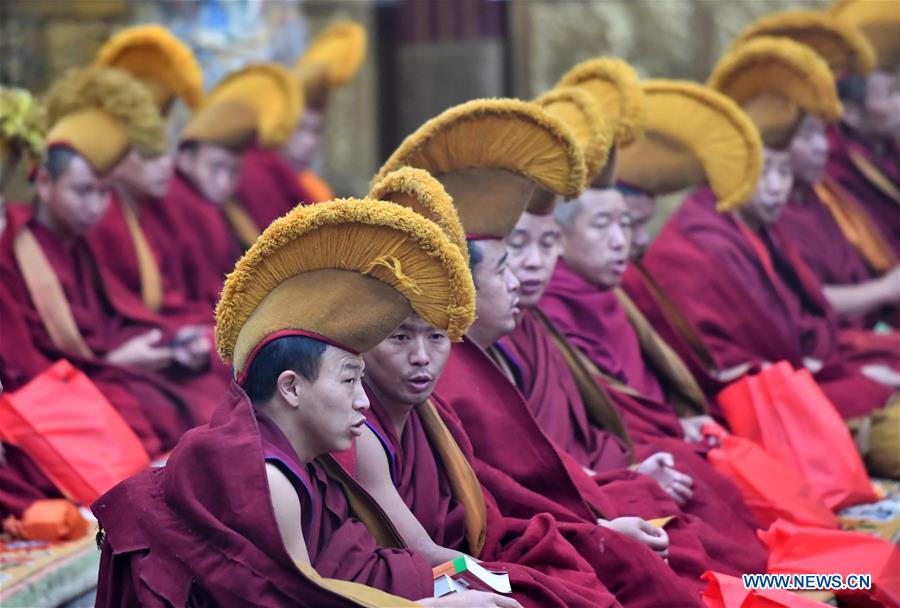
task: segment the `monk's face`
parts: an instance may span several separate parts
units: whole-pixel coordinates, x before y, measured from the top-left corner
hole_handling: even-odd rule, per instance
[[[655,211],[656,201],[654,197],[648,194],[640,192],[630,192],[623,195],[631,218],[632,226],[631,260],[640,260],[650,243],[650,238],[646,228]]]
[[[154,158],[144,158],[137,151],[132,150],[115,170],[114,179],[121,183],[127,191],[141,198],[161,199],[165,197],[174,168],[173,156],[169,154],[164,154]]]
[[[510,236],[506,239],[509,268],[519,281],[519,289],[520,305],[526,307],[537,306],[551,278],[559,256],[562,252],[560,230],[552,215],[539,215],[524,213]]]
[[[291,166],[298,171],[308,168],[321,146],[324,128],[324,115],[321,111],[307,108],[304,112],[294,132],[282,148],[282,153]]]
[[[583,192],[579,199],[580,208],[569,226],[563,228],[563,256],[572,269],[590,283],[602,287],[613,287],[620,284],[628,263],[633,233],[631,217],[622,194],[616,189],[590,189]]]
[[[39,169],[36,182],[36,189],[40,202],[38,218],[62,235],[82,236],[100,221],[107,209],[109,202],[109,191],[107,181],[96,174],[86,160],[77,154],[70,159],[67,167],[55,180],[45,168]]]
[[[753,196],[750,203],[741,208],[740,212],[746,221],[752,225],[761,224],[772,224],[779,218],[787,202],[793,182],[793,176],[790,152],[765,148],[764,155],[764,167]]]
[[[362,357],[329,345],[322,354],[318,374],[313,382],[300,375],[295,375],[297,386],[295,399],[288,395],[288,402],[294,405],[292,419],[300,434],[314,445],[316,455],[349,449],[354,438],[360,436],[365,418],[363,412],[370,406],[362,384],[362,376],[365,365]]]
[[[178,156],[178,167],[181,172],[188,176],[194,185],[206,199],[216,204],[223,204],[233,197],[238,188],[241,168],[242,155],[213,144],[200,144],[197,148],[191,151],[180,152]]]
[[[477,343],[485,348],[494,344],[498,339],[514,330],[519,312],[519,282],[508,266],[508,256],[505,241],[492,239],[476,241],[476,247],[481,259],[474,266],[473,276],[477,291],[476,310],[476,320],[469,332],[469,336]]]
[[[446,332],[434,327],[414,314],[408,317],[394,333],[365,355],[367,382],[388,404],[399,403],[414,407],[422,404],[429,398],[446,364],[450,354],[451,344]]]
[[[900,80],[897,75],[879,70],[872,73],[867,80],[865,107],[865,121],[871,133],[880,137],[889,138],[900,138]]]
[[[797,181],[810,185],[816,184],[823,176],[828,158],[829,147],[824,122],[814,116],[806,115],[791,142],[790,151],[792,170]]]

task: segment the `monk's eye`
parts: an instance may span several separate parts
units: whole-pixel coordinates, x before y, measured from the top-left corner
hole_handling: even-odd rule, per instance
[[[392,338],[393,340],[398,341],[405,341],[409,339],[410,338],[406,335],[402,334],[395,334]]]

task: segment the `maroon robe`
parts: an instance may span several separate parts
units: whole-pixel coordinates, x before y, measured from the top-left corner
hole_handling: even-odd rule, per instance
[[[191,300],[187,286],[186,267],[194,251],[190,244],[193,228],[184,214],[184,210],[170,198],[160,200],[150,199],[136,203],[139,225],[155,259],[161,277],[162,299],[159,314],[166,316],[178,315],[187,318],[194,318],[196,323],[213,324],[213,315],[207,304]],[[87,235],[92,249],[103,267],[117,278],[135,296],[142,297],[142,285],[137,252],[122,207],[125,203],[114,191],[110,196],[110,205],[104,217]]]
[[[821,292],[821,288],[789,242],[779,237],[777,226],[766,228],[762,248],[754,245],[733,215],[716,213],[714,197],[708,187],[703,187],[690,196],[669,221],[644,256],[643,264],[666,294],[684,313],[715,357],[718,368],[724,369],[748,362],[755,364],[785,360],[800,368],[805,356],[823,361],[824,367],[815,377],[845,418],[863,415],[883,405],[890,390],[864,377],[858,367],[868,361],[892,362],[888,352],[897,335],[876,336],[870,332],[840,331],[831,308]]]
[[[683,605],[695,605],[698,592],[677,579],[669,567],[646,547],[635,541],[592,523],[562,522],[540,508],[528,519],[501,515],[500,507],[489,489],[483,485],[487,516],[485,545],[478,558],[496,563],[496,568],[517,572],[524,566],[536,571],[536,579],[557,597],[564,598],[568,594],[559,587],[571,589],[565,605],[579,605],[587,596],[592,606],[614,604],[616,600],[626,606],[655,606],[664,597]],[[453,498],[449,478],[431,446],[427,435],[415,411],[411,413],[401,438],[397,436],[383,406],[373,398],[372,407],[367,413],[368,423],[384,445],[390,463],[393,480],[403,500],[436,543],[455,550],[472,552],[466,543],[462,505]],[[455,417],[443,407],[438,410],[453,435],[465,439],[458,445],[470,463],[477,462],[465,432]],[[503,482],[504,495],[519,494],[527,497],[528,491],[508,479]],[[530,585],[526,596],[517,595],[518,600],[541,606],[550,604],[539,599]],[[636,579],[631,573],[643,572],[641,579]],[[597,585],[597,577],[608,589]],[[654,581],[652,586],[643,583],[648,579]],[[523,586],[513,581],[514,590]]]
[[[885,178],[891,182],[894,188],[900,190],[900,147],[895,143],[889,144],[883,157],[876,155],[873,149],[858,135],[842,124],[830,125],[828,130],[829,148],[828,174],[836,179],[844,188],[853,193],[875,222],[879,226],[897,254],[900,254],[900,205],[869,179],[855,164],[851,158],[851,149],[862,156],[881,171]]]
[[[845,237],[831,214],[811,187],[805,185],[797,189],[778,220],[778,226],[781,232],[789,241],[822,285],[853,285],[870,280],[873,276],[861,255]]]
[[[488,539],[479,557],[489,569],[509,572],[513,596],[525,606],[543,607],[548,606],[617,606],[617,602],[599,581],[593,569],[563,538],[551,517],[545,514],[512,530],[507,530],[495,504],[486,497]],[[463,506],[452,497],[449,479],[435,457],[424,429],[414,411],[408,419],[402,439],[398,439],[380,404],[373,400],[373,408],[367,412],[369,425],[382,442],[390,462],[393,478],[401,496],[429,535],[437,544],[455,550],[472,552],[466,543]],[[597,545],[601,544],[601,533],[593,536]],[[501,536],[506,536],[508,544],[499,544]]]
[[[304,537],[312,566],[323,576],[362,583],[412,600],[432,595],[431,567],[422,558],[407,550],[380,548],[364,525],[350,516],[345,494],[314,464],[304,466],[283,434],[269,421],[257,413],[243,391],[234,384],[209,424],[186,433],[163,468],[145,471],[119,484],[95,502],[92,509],[104,530],[96,606],[222,605],[334,607],[352,604],[310,582],[295,566],[282,541],[271,502],[265,468],[266,460],[276,463],[291,480],[301,501]]]
[[[98,265],[85,240],[76,238],[69,246],[31,217],[30,209],[11,210],[9,231],[4,236],[0,253],[0,281],[4,284],[9,307],[23,322],[35,353],[40,353],[40,362],[31,361],[33,353],[17,344],[0,344],[4,360],[18,360],[5,388],[14,390],[29,380],[42,362],[67,358],[94,382],[139,436],[150,455],[155,456],[172,447],[184,431],[207,420],[227,384],[227,371],[215,357],[206,370],[194,373],[174,365],[159,372],[144,372],[108,364],[102,358],[131,338],[153,329],[162,329],[162,343],[173,338],[178,326],[146,310],[142,303]],[[14,235],[27,226],[31,230],[58,277],[80,333],[95,356],[89,360],[72,353],[60,351],[49,335],[31,299],[13,252]]]
[[[583,466],[592,468],[600,474],[595,480],[602,489],[620,500],[630,496],[632,512],[620,511],[618,515],[636,515],[649,519],[654,518],[653,508],[670,510],[674,505],[659,506],[658,498],[662,491],[651,477],[622,471],[629,461],[613,455],[604,455],[599,448],[616,439],[603,430],[591,425],[590,429],[595,438],[593,454],[584,439],[586,433],[560,434],[559,419],[573,416],[572,411],[579,411],[586,420],[586,410],[572,374],[562,355],[550,336],[530,312],[526,311],[517,328],[505,341],[509,346],[507,358],[514,367],[531,411],[545,410],[540,418],[551,418],[554,409],[557,418],[551,438]],[[602,386],[620,412],[626,412],[624,418],[634,443],[637,460],[642,460],[656,451],[665,450],[673,454],[677,468],[694,478],[694,496],[684,507],[677,507],[679,516],[701,542],[713,569],[739,571],[742,567],[764,569],[766,555],[756,536],[757,523],[735,487],[711,468],[690,444],[683,441],[677,418],[667,434],[654,426],[640,427],[629,423],[647,411],[650,418],[667,406],[646,398],[635,398],[620,392],[609,386]],[[677,531],[672,536],[675,545],[686,542]],[[743,552],[743,558],[735,562],[733,555]]]
[[[248,213],[261,232],[274,220],[290,211],[297,205],[311,202],[311,197],[299,183],[296,173],[278,151],[256,145],[244,154],[237,197],[241,200]]]
[[[227,273],[233,270],[235,263],[242,253],[242,248],[221,209],[196,190],[187,178],[177,172],[171,181],[165,204],[177,207],[181,210],[188,225],[187,231],[181,238],[190,240],[185,271],[187,292],[190,299],[207,303],[212,308],[217,302]]]

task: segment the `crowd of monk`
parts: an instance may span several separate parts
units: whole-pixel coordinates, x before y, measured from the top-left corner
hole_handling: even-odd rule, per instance
[[[830,10],[775,13],[747,27],[718,62],[706,83],[642,78],[624,60],[602,56],[571,67],[553,88],[532,100],[483,98],[450,108],[409,135],[377,172],[365,197],[339,199],[309,167],[319,149],[330,95],[354,76],[366,54],[365,29],[343,21],[324,30],[291,69],[272,63],[248,65],[203,92],[202,73],[189,48],[161,26],[131,26],[106,41],[92,64],[66,73],[39,99],[20,89],[1,90],[2,187],[19,161],[33,164],[31,201],[0,203],[0,381],[13,394],[64,358],[97,387],[159,465],[121,481],[91,505],[101,529],[97,605],[504,606],[698,606],[708,570],[734,576],[768,569],[758,521],[736,485],[713,468],[706,456],[718,441],[709,429],[729,427],[716,397],[726,386],[783,361],[809,372],[843,418],[871,475],[900,478],[900,265],[900,3],[839,0]],[[25,518],[33,503],[64,497],[33,454],[4,442],[0,467],[0,517]],[[466,554],[510,575],[512,595],[470,591],[434,599],[432,568]],[[652,243],[647,231],[660,195],[684,197]],[[166,141],[166,122],[176,101],[194,112],[171,146]]]

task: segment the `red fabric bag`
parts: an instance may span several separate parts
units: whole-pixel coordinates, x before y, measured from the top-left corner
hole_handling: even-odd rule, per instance
[[[788,362],[779,362],[752,376],[746,376],[723,390],[717,397],[733,433],[754,441],[776,460],[790,465],[801,474],[813,490],[829,508],[835,511],[848,506],[877,500],[864,466],[844,421],[807,370],[794,371]]]
[[[769,551],[768,572],[794,574],[840,574],[846,578],[848,574],[869,574],[872,578],[871,590],[834,590],[842,601],[855,605],[880,605],[892,608],[900,607],[900,549],[896,545],[874,536],[855,532],[798,526],[779,519],[768,530],[757,532]]]
[[[828,605],[784,590],[746,590],[741,579],[720,573],[708,571],[703,574],[701,578],[709,583],[707,587],[702,594],[702,598],[707,608],[821,608]]]
[[[731,434],[726,434],[722,428],[715,425],[708,425],[704,430],[704,434],[716,437],[720,446],[708,452],[707,459],[714,469],[732,481],[738,488],[745,501],[765,529],[779,518],[798,524],[836,529],[840,527],[837,518],[812,490],[802,477],[790,464],[776,460],[757,444],[747,439]]]
[[[137,436],[90,379],[65,360],[59,360],[16,392],[0,394],[0,435],[6,441],[21,448],[33,460],[64,495],[81,504],[89,504],[121,480],[148,467],[149,458]]]

